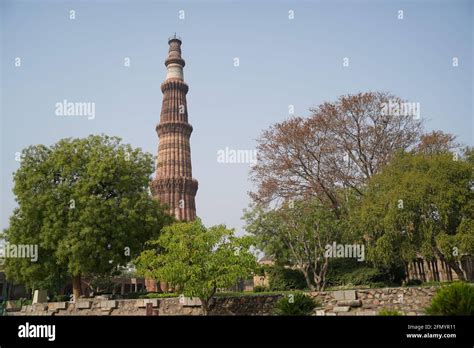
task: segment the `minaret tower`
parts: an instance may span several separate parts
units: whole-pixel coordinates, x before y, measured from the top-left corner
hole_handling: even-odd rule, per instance
[[[160,121],[156,128],[159,139],[156,174],[151,186],[153,196],[161,202],[168,205],[170,214],[174,215],[179,221],[190,221],[196,218],[195,197],[198,187],[198,182],[192,176],[190,138],[193,128],[188,122],[188,114],[186,96],[189,86],[184,82],[183,71],[185,63],[181,56],[181,39],[175,35],[168,40],[169,52],[165,64],[167,71],[166,79],[161,85],[161,90],[163,94],[163,98]]]

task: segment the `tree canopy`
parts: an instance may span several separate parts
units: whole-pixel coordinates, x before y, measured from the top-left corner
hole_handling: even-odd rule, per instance
[[[399,153],[381,172],[372,178],[352,217],[352,224],[368,243],[368,258],[379,265],[404,264],[420,256],[430,260],[436,257],[449,263],[460,278],[464,280],[464,276],[456,261],[464,254],[468,254],[474,252],[474,194],[472,187],[474,180],[472,163],[460,159],[457,162],[451,153],[430,154]]]
[[[311,110],[312,114],[308,118],[294,117],[284,122],[275,124],[263,132],[258,141],[258,162],[250,174],[258,189],[250,194],[255,202],[261,204],[268,204],[274,201],[310,197],[315,197],[322,203],[332,208],[335,214],[339,216],[343,198],[340,194],[341,187],[348,188],[361,194],[362,186],[388,162],[398,150],[412,149],[418,141],[422,132],[420,120],[409,114],[393,114],[384,111],[389,103],[397,105],[403,102],[400,98],[384,92],[370,92],[342,96],[335,102],[326,102]]]
[[[171,222],[171,218],[160,204],[151,198],[148,192],[149,178],[153,171],[153,160],[151,155],[121,143],[119,138],[104,136],[90,136],[84,139],[64,139],[49,147],[42,145],[31,146],[23,150],[21,165],[14,175],[14,192],[18,205],[10,219],[10,225],[4,232],[7,242],[17,244],[35,244],[39,246],[39,259],[35,264],[26,259],[7,259],[5,266],[8,278],[31,287],[54,289],[64,284],[65,279],[73,276],[74,294],[80,295],[80,275],[107,274],[117,266],[126,264],[139,254],[147,240],[157,237],[162,227]]]
[[[249,236],[239,237],[235,236],[233,229],[227,229],[223,224],[206,228],[199,218],[191,222],[181,222],[165,227],[159,238],[148,243],[153,249],[142,252],[135,262],[138,273],[146,277],[166,281],[176,288],[185,295],[200,298],[204,314],[207,314],[211,304],[211,300],[218,289],[231,287],[236,284],[237,280],[251,276],[256,266],[255,257],[249,249],[253,241]]]
[[[335,218],[334,214],[326,208],[318,201],[314,199],[307,201],[298,201],[273,209],[266,210],[257,205],[246,211],[244,218],[247,222],[246,230],[256,236],[257,246],[268,255],[273,255],[278,262],[282,262],[299,270],[303,273],[308,289],[324,289],[326,272],[328,268],[329,259],[325,253],[326,245],[341,241],[342,234],[341,221]]]

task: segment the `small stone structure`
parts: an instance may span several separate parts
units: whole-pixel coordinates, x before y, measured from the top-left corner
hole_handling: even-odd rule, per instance
[[[369,315],[377,315],[380,310],[385,309],[395,310],[408,315],[423,315],[438,287],[410,287],[346,290],[318,292],[311,292],[307,294],[321,301],[321,307],[315,309],[313,314],[320,316]],[[120,300],[112,300],[102,297],[98,297],[91,299],[81,299],[75,303],[61,302],[40,303],[13,309],[7,315],[52,315],[56,316],[67,315],[84,315],[105,316],[135,315],[139,316],[152,315],[168,316],[177,315],[201,315],[202,311],[199,300],[175,297],[171,298]],[[232,296],[226,297],[220,296],[215,298],[213,307],[209,315],[255,315],[260,316],[271,315],[276,302],[285,295],[281,294],[254,294],[250,295]]]

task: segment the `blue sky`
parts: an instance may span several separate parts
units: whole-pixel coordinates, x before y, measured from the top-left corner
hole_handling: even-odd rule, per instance
[[[242,211],[250,202],[247,193],[252,187],[248,178],[249,166],[245,164],[223,164],[217,162],[217,151],[226,147],[233,149],[254,149],[258,135],[271,124],[288,118],[288,105],[294,105],[296,115],[307,116],[309,108],[325,101],[332,101],[342,94],[382,90],[391,92],[411,102],[419,102],[427,130],[438,129],[455,134],[461,143],[473,145],[473,3],[468,1],[198,1],[21,1],[3,0],[0,7],[1,17],[1,215],[0,228],[5,228],[15,204],[12,188],[12,174],[19,166],[14,154],[30,144],[51,144],[65,137],[85,137],[90,134],[119,135],[124,141],[156,155],[158,142],[155,126],[159,120],[162,97],[160,86],[165,77],[164,61],[168,49],[167,38],[175,32],[183,38],[182,53],[186,63],[184,77],[189,86],[188,101],[189,120],[195,129],[191,137],[193,173],[200,184],[196,199],[197,213],[207,225],[223,223],[242,231]],[[76,102],[94,102],[97,106],[95,119],[55,116],[55,104],[65,99]],[[130,57],[131,67],[123,67],[124,57]],[[342,67],[343,57],[349,57],[349,67]],[[459,59],[459,67],[452,67],[453,56]],[[15,57],[21,57],[21,67],[15,67]],[[76,12],[76,20],[69,19],[70,9]],[[239,57],[240,66],[234,67],[234,57]],[[403,10],[403,20],[398,19],[398,10]],[[185,20],[179,18],[180,10],[184,10]],[[290,10],[294,10],[294,19],[288,19]]]

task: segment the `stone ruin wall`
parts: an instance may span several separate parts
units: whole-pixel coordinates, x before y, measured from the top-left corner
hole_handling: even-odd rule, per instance
[[[381,309],[388,309],[400,311],[407,315],[423,315],[438,287],[402,287],[398,288],[365,289],[317,292],[306,293],[320,300],[323,306],[315,309],[313,314],[318,316],[369,315],[377,315]],[[49,315],[53,316],[72,315],[118,316],[123,315],[141,316],[150,315],[168,316],[173,315],[202,315],[200,303],[198,299],[185,298],[184,301],[177,298],[114,300],[97,297],[92,299],[81,299],[77,303],[59,302],[41,303],[15,308],[10,304],[7,315],[25,316],[32,315]],[[217,297],[210,315],[271,315],[275,303],[284,295],[280,294],[271,295],[261,294],[227,297]]]

